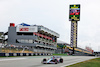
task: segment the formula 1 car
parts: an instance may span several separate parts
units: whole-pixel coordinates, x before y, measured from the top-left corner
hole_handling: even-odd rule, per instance
[[[43,59],[41,63],[46,64],[52,64],[63,63],[63,58],[62,58],[58,56],[55,56],[51,57],[51,58],[47,60],[46,58]]]

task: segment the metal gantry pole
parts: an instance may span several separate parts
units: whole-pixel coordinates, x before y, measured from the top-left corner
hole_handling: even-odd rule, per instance
[[[71,46],[73,49],[73,55],[74,53],[74,48],[77,47],[77,25],[78,27],[77,21],[71,21],[71,41],[70,39],[71,43],[70,41]]]
[[[76,22],[80,21],[80,4],[72,4],[68,7],[70,8],[69,11],[69,21],[71,21],[71,33],[70,46],[72,47],[73,53],[74,54],[76,52],[74,51],[76,47],[77,49],[77,31],[78,23]]]

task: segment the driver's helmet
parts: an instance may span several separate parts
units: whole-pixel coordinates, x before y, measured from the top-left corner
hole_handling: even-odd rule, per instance
[[[53,56],[53,60],[55,57],[56,56]]]

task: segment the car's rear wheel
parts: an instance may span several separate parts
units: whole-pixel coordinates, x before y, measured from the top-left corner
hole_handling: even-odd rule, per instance
[[[43,59],[43,62],[47,60],[45,59]]]
[[[44,58],[41,63],[46,64],[44,63],[42,62],[48,61]]]

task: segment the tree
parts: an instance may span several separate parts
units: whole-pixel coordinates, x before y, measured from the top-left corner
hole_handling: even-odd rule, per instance
[[[4,42],[4,40],[5,36],[4,38],[3,33],[0,33],[1,42],[3,45]],[[1,47],[0,52],[2,52],[2,44],[1,46],[0,49]]]
[[[6,38],[2,35],[0,36],[2,39],[2,45],[4,42],[4,38]]]

